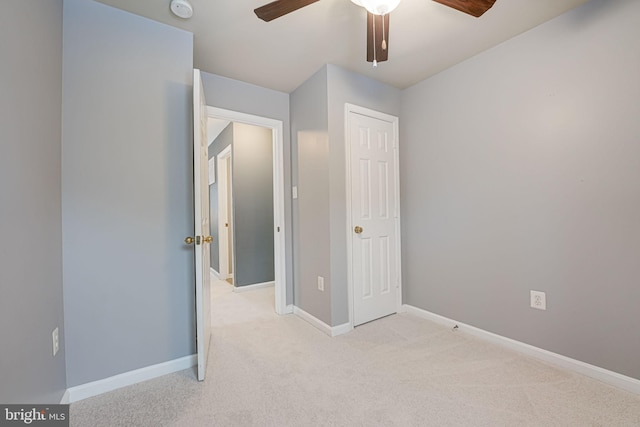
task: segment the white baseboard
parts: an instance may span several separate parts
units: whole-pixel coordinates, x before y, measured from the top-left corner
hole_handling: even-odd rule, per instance
[[[63,395],[61,399],[60,404],[68,404],[70,403],[69,390],[67,389]]]
[[[65,394],[69,403],[75,402],[115,390],[175,372],[191,368],[197,364],[197,355],[191,355],[170,361],[138,369],[96,381],[69,388]]]
[[[461,332],[465,332],[484,340],[510,349],[563,368],[582,374],[619,388],[635,393],[640,394],[640,380],[630,377],[593,365],[546,350],[518,341],[489,332],[427,311],[416,307],[404,304],[402,307],[402,311],[434,322],[451,328],[456,324]]]
[[[293,306],[293,313],[310,324],[329,336],[333,337],[344,334],[351,331],[353,328],[350,323],[347,323],[332,327],[328,325],[314,316],[301,309],[296,306]]]
[[[294,305],[290,304],[286,306],[283,314],[293,314],[294,310]]]
[[[266,282],[249,285],[241,286],[234,286],[233,288],[233,292],[244,292],[258,289],[263,288],[275,286],[275,281],[269,281],[271,282]]]
[[[348,322],[343,324],[335,326],[331,328],[331,336],[333,337],[345,334],[350,332],[354,329],[350,322]]]
[[[221,280],[220,275],[213,267],[210,267],[210,271],[212,276],[213,277],[217,280]]]

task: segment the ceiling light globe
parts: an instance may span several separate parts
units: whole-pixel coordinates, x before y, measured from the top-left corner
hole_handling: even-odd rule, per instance
[[[401,0],[359,0],[359,3],[371,13],[377,15],[384,15],[389,13],[395,9],[399,4]]]

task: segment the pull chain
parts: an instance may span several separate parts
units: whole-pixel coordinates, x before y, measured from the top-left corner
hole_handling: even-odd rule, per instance
[[[382,41],[381,46],[383,51],[386,51],[387,47],[387,45],[385,37],[385,16],[387,16],[383,14],[382,17]]]
[[[373,32],[373,57],[374,57],[373,62],[373,66],[374,68],[377,67],[376,48],[376,41],[375,22],[375,16],[374,14],[370,14],[372,15],[372,19],[373,25],[372,24]]]

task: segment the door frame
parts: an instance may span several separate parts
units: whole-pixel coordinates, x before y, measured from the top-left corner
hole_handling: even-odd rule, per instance
[[[235,257],[233,257],[233,234],[230,235],[230,229],[224,225],[220,219],[221,203],[223,201],[227,211],[226,216],[227,223],[231,222],[227,215],[233,216],[233,212],[232,193],[230,197],[228,189],[231,187],[228,176],[232,155],[231,145],[227,145],[216,157],[216,165],[218,173],[218,224],[219,272],[220,279],[225,280],[233,277],[233,273],[235,270]],[[225,245],[221,245],[221,235],[226,235]],[[231,274],[229,271],[230,258],[233,265]],[[226,185],[222,189],[222,183]],[[228,250],[231,245],[231,251]],[[224,174],[220,173],[224,171]]]
[[[286,273],[287,262],[286,255],[285,199],[284,176],[284,141],[283,122],[279,120],[208,106],[208,117],[268,128],[272,130],[273,174],[273,197],[274,219],[274,262],[275,284],[275,310],[277,314],[282,315],[292,312],[287,306],[287,298],[286,291],[288,287]]]
[[[397,312],[401,312],[402,304],[401,231],[400,196],[399,171],[399,118],[388,114],[352,104],[345,103],[345,156],[346,172],[345,176],[346,192],[346,204],[347,218],[346,223],[347,257],[347,270],[349,326],[354,329],[354,317],[353,260],[353,250],[352,237],[353,231],[351,199],[352,195],[351,187],[352,183],[351,150],[351,119],[353,114],[363,115],[391,123],[393,127],[395,145],[394,149],[395,185],[395,202],[396,206],[395,217],[395,228],[397,239],[396,253],[397,271],[397,283],[396,306]]]

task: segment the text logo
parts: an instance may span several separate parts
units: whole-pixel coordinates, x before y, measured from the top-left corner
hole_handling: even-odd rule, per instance
[[[69,427],[69,405],[0,405],[0,426],[9,426],[30,425],[46,427],[52,426]]]

